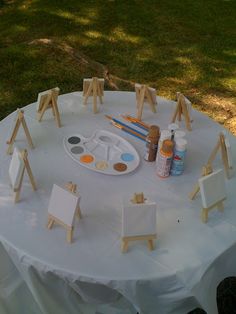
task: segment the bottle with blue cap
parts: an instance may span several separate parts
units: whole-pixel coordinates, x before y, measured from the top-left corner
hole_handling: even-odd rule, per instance
[[[170,174],[174,176],[177,176],[182,174],[184,170],[184,165],[185,161],[186,153],[187,142],[186,139],[179,137],[181,138],[176,138],[175,141],[174,153],[171,167]]]

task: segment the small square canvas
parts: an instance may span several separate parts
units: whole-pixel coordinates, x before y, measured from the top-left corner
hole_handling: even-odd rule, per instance
[[[24,163],[20,155],[20,152],[17,147],[15,147],[13,153],[9,168],[9,176],[12,187],[14,190],[18,189],[20,184],[20,180],[23,174],[24,168]]]
[[[156,203],[148,201],[146,201],[142,204],[134,204],[131,202],[127,203],[123,203],[122,214],[122,237],[137,236],[152,235],[156,235]]]
[[[41,111],[42,108],[44,103],[49,95],[52,89],[51,89],[49,90],[48,90],[38,93],[37,104],[37,110],[38,112]],[[56,99],[54,100],[57,100],[60,90],[57,86],[56,88],[53,89],[56,91]]]
[[[201,196],[202,200],[203,208],[208,208],[221,201],[225,199],[226,197],[226,193],[225,182],[224,173],[222,169],[218,169],[220,170],[215,171],[212,173],[199,179],[199,184]]]
[[[68,226],[73,226],[75,215],[77,208],[79,205],[80,197],[73,193],[58,186],[58,185],[54,184],[53,187],[49,203],[48,209],[48,213],[52,216],[56,218],[60,221]]]

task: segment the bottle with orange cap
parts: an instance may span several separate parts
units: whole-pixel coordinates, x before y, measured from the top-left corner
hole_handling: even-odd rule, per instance
[[[156,172],[159,177],[165,178],[169,176],[170,174],[171,165],[173,156],[174,143],[172,140],[168,139],[167,139],[163,141],[162,146],[158,154],[156,168]]]

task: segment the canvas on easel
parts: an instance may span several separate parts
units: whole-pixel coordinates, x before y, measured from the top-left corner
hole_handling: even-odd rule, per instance
[[[62,188],[54,183],[48,207],[48,221],[47,226],[50,230],[55,222],[56,223],[62,226],[66,229],[67,233],[67,240],[70,244],[72,242],[74,226],[75,217],[82,218],[81,211],[79,205],[80,200],[80,196],[76,194],[76,185],[70,182],[66,187],[66,189]]]
[[[230,148],[230,144],[228,140],[225,136],[223,132],[220,132],[215,146],[211,153],[206,165],[203,166],[201,176],[203,177],[212,173],[213,171],[213,167],[212,165],[214,160],[216,156],[219,151],[221,152],[221,156],[224,167],[225,173],[227,178],[230,179],[230,171],[232,170],[233,166],[231,152]],[[189,197],[192,201],[195,198],[200,189],[199,184],[197,183],[192,191],[189,195]]]
[[[14,201],[15,203],[19,201],[22,184],[25,171],[25,169],[29,177],[32,188],[35,192],[36,188],[36,185],[28,159],[28,155],[26,150],[24,150],[20,152],[17,147],[15,147],[13,153],[9,168],[9,176],[11,185],[13,189],[15,195],[14,197]]]
[[[190,101],[181,93],[177,92],[177,102],[174,114],[172,118],[171,123],[175,123],[175,122],[177,118],[180,123],[182,117],[182,115],[185,121],[186,128],[190,131],[192,130],[191,123],[192,122],[191,115],[192,105]]]
[[[156,238],[156,203],[145,199],[143,193],[136,193],[131,200],[124,200],[122,210],[122,227],[121,248],[122,252],[127,252],[128,248],[129,242],[136,241],[147,241],[148,247],[150,250],[154,250],[154,244],[153,242]]]
[[[206,223],[208,220],[208,215],[209,211],[213,209],[215,207],[217,207],[219,211],[223,211],[224,209],[223,202],[226,198],[225,180],[223,171],[224,170],[220,169],[216,171],[215,171],[210,174],[203,177],[198,180],[199,182],[200,191],[202,200],[202,222]]]
[[[84,79],[83,82],[83,98],[84,96],[83,104],[86,105],[89,97],[92,96],[93,98],[93,112],[96,113],[98,112],[97,103],[97,97],[99,97],[100,103],[101,104],[103,103],[104,89],[104,79],[102,78],[93,77],[90,79]]]
[[[37,105],[37,118],[40,123],[46,110],[51,109],[54,117],[56,121],[57,126],[60,127],[61,127],[61,123],[60,116],[57,103],[58,97],[60,91],[61,90],[57,87],[43,92],[41,92],[38,94]]]
[[[148,86],[136,83],[135,86],[136,97],[137,107],[137,119],[141,121],[142,117],[143,107],[144,107],[144,103],[147,103],[153,113],[156,113],[156,107],[157,103],[156,98],[156,89],[149,87]]]
[[[13,148],[13,146],[20,126],[21,124],[23,128],[29,145],[33,150],[34,147],[31,136],[26,123],[24,116],[24,111],[18,109],[17,112],[17,117],[16,121],[12,134],[10,138],[7,142],[8,145],[7,154],[12,154]]]

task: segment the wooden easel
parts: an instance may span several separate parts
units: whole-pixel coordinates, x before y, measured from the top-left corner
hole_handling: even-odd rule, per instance
[[[213,209],[214,207],[218,207],[216,208],[221,212],[225,211],[224,210],[224,208],[223,201],[227,198],[223,198],[223,199],[219,201],[207,208],[202,208],[202,211],[201,216],[202,222],[206,223],[208,220],[208,215],[209,211]]]
[[[21,124],[22,124],[23,128],[25,132],[26,136],[29,145],[33,150],[34,146],[27,126],[24,116],[24,111],[18,109],[17,112],[17,118],[16,123],[13,130],[10,140],[7,141],[8,146],[9,145],[7,150],[7,154],[12,154],[13,149],[13,145],[17,135],[17,133]]]
[[[206,165],[202,167],[202,176],[205,176],[212,173],[213,170],[212,165],[213,162],[219,150],[221,151],[221,154],[222,160],[227,178],[229,179],[230,177],[230,167],[228,161],[227,151],[225,141],[225,137],[223,133],[221,131],[220,133],[216,145],[211,153]],[[189,195],[189,197],[192,201],[195,198],[200,189],[198,184],[196,184],[193,190]]]
[[[59,113],[57,101],[60,90],[58,87],[57,87],[50,90],[44,95],[42,95],[40,101],[37,111],[38,114],[37,115],[38,120],[40,123],[44,114],[47,109],[52,109],[52,112],[55,119],[58,127],[61,127],[60,115]]]
[[[135,84],[136,97],[137,107],[137,119],[141,121],[142,117],[143,107],[145,102],[147,102],[150,107],[151,111],[154,113],[156,113],[156,104],[158,104],[154,100],[152,96],[152,93],[149,87],[145,85],[143,85]]]
[[[27,171],[30,180],[31,186],[32,184],[32,188],[35,192],[36,188],[37,190],[35,182],[30,165],[28,159],[28,153],[26,149],[20,153],[20,156],[24,164],[24,167],[20,177],[19,186],[15,189],[14,190],[15,195],[14,200],[15,203],[19,201],[22,184],[25,170]]]
[[[74,227],[66,224],[54,216],[49,214],[48,217],[47,228],[50,229],[52,228],[54,223],[56,223],[60,225],[66,229],[67,231],[67,241],[68,243],[72,243]],[[66,185],[66,189],[72,193],[76,194],[77,186],[78,185],[71,183],[73,182],[68,182]],[[80,219],[82,218],[82,214],[79,205],[76,210],[76,216]]]
[[[181,116],[183,115],[185,122],[186,128],[190,131],[192,130],[191,125],[191,121],[190,116],[185,99],[184,95],[178,92],[177,93],[177,103],[175,111],[171,121],[171,123],[174,123],[178,117],[178,121],[181,121]]]
[[[93,96],[93,112],[96,113],[98,112],[97,105],[97,97],[99,97],[100,103],[101,104],[103,103],[103,99],[102,98],[104,94],[104,79],[100,79],[96,77],[91,78],[93,79],[84,79],[83,82],[83,95],[84,99],[83,104],[86,105],[87,103],[88,97]]]
[[[123,237],[121,238],[122,242],[121,246],[121,250],[123,253],[127,252],[129,243],[131,241],[147,241],[147,243],[149,250],[153,250],[154,248],[154,244],[153,240],[156,239],[156,234],[151,234],[149,235],[145,235],[129,236]],[[142,193],[135,193],[132,200],[131,199],[132,203],[137,204],[141,204],[145,202],[144,194]]]

